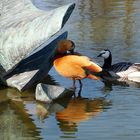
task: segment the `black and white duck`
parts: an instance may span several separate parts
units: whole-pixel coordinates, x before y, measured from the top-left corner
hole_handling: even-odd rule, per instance
[[[104,58],[104,62],[103,67],[102,65],[103,70],[108,71],[111,76],[112,77],[116,79],[120,79],[129,80],[136,82],[140,82],[140,63],[123,62],[120,62],[112,65],[112,55],[110,50],[106,49],[102,51],[101,51],[99,55],[96,57],[100,57]]]

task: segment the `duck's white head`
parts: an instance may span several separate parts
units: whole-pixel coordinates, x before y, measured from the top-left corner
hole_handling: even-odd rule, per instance
[[[96,57],[103,57],[104,59],[108,59],[110,57],[111,53],[107,48],[106,50],[102,50],[98,56]]]

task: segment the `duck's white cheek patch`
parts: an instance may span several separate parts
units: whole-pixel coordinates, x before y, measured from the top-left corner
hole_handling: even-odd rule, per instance
[[[107,51],[101,55],[103,56],[101,57],[104,57],[106,60],[109,56],[110,54],[111,53]]]

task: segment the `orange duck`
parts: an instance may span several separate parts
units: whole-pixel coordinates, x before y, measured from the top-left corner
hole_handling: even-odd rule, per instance
[[[73,88],[75,88],[75,81],[78,80],[80,84],[80,88],[82,87],[82,83],[81,80],[85,78],[91,78],[97,80],[99,79],[93,74],[91,73],[97,73],[102,71],[102,68],[89,59],[88,57],[80,55],[79,53],[74,52],[75,46],[74,42],[70,40],[62,40],[58,42],[58,46],[56,52],[57,53],[53,63],[54,67],[59,74],[64,77],[69,78],[73,80]]]

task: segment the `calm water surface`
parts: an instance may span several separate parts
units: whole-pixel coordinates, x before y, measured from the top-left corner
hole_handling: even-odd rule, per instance
[[[35,101],[34,96],[34,88],[21,94],[16,89],[6,88],[0,88],[0,140],[64,140],[68,139],[75,140],[89,140],[93,139],[108,140],[140,140],[140,84],[130,82],[126,84],[125,83],[117,84],[109,84],[105,85],[100,81],[95,81],[88,79],[84,79],[83,82],[82,98],[71,98],[65,99],[49,104],[45,104]],[[97,54],[104,48],[108,48],[112,51],[113,57],[113,62],[124,61],[140,62],[140,17],[140,0],[77,0],[75,10],[63,30],[69,31],[69,39],[73,39],[76,44],[76,50],[81,53],[90,57],[101,64],[103,63],[102,59],[96,59]],[[67,3],[72,2],[72,0],[34,0],[35,5],[43,9],[47,9],[54,8]],[[57,84],[62,85],[68,88],[71,87],[71,81],[58,75],[53,68],[46,79],[46,83]],[[76,93],[78,93],[78,87]]]

